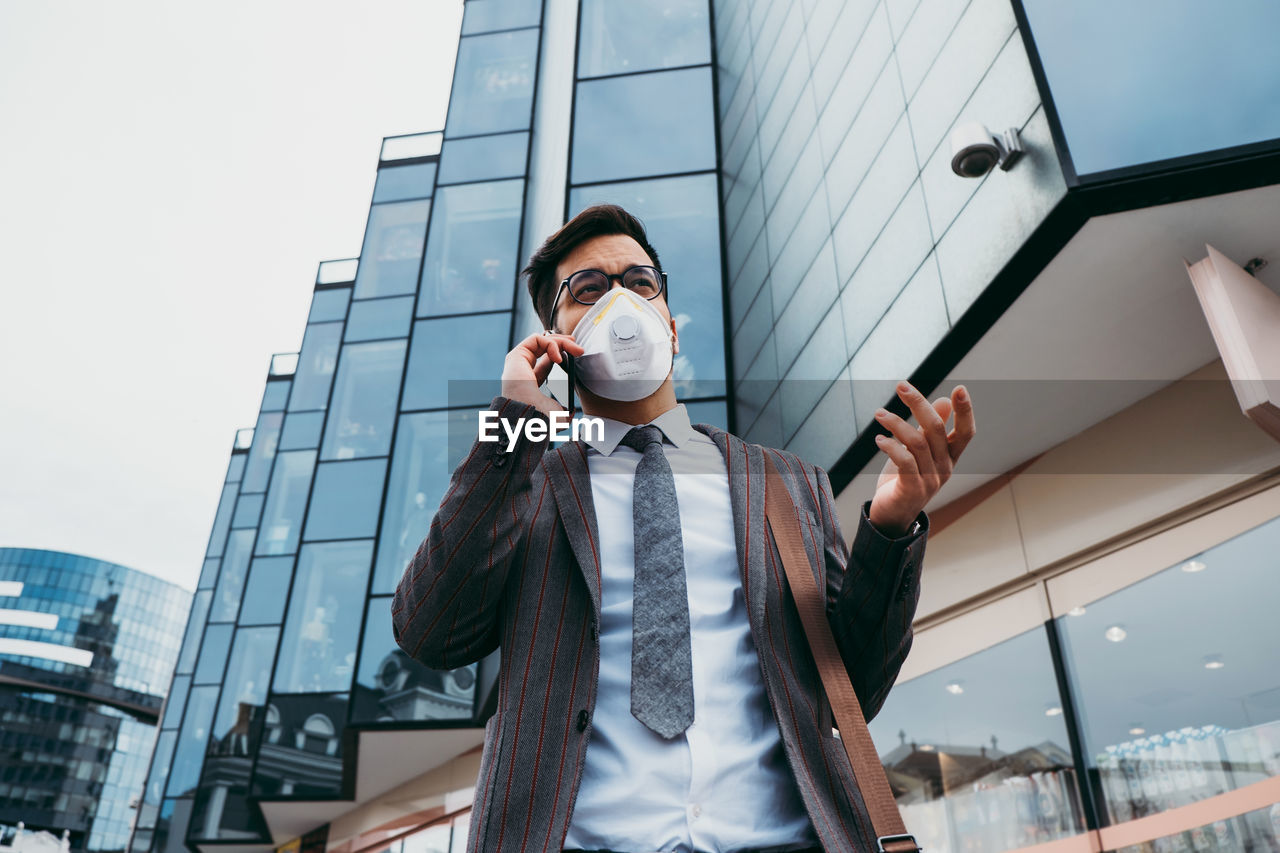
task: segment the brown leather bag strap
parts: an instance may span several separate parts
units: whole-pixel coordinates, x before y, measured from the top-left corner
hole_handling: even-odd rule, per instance
[[[880,851],[904,853],[921,849],[906,829],[836,644],[826,615],[825,598],[818,589],[803,542],[796,508],[769,452],[764,453],[766,472],[765,510],[767,520],[778,548],[791,591],[833,712],[842,742],[854,771],[855,780],[870,815]]]

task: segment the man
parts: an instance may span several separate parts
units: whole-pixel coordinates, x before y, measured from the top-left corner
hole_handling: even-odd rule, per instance
[[[427,536],[401,579],[393,604],[393,627],[401,648],[433,668],[467,665],[501,646],[503,659],[497,711],[487,724],[469,837],[472,852],[604,850],[628,852],[875,850],[875,836],[844,752],[773,543],[764,528],[764,453],[770,453],[798,509],[810,561],[827,596],[829,622],[867,719],[879,709],[909,649],[928,520],[923,510],[974,433],[973,407],[962,386],[932,404],[905,382],[898,387],[920,427],[883,410],[876,417],[892,435],[878,440],[888,457],[873,499],[864,503],[851,554],[841,535],[827,473],[789,453],[761,448],[707,424],[691,425],[672,388],[671,365],[680,340],[666,303],[665,274],[639,220],[614,205],[587,208],[542,245],[524,270],[535,307],[548,332],[527,337],[508,354],[495,409],[504,420],[542,419],[563,407],[539,391],[553,364],[574,355],[582,411],[604,421],[605,434],[554,446],[546,440],[477,441],[456,470]]]

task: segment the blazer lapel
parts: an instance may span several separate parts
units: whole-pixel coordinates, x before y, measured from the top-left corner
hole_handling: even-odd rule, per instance
[[[546,470],[559,511],[559,515],[579,569],[590,593],[596,633],[599,628],[601,612],[601,576],[599,535],[591,487],[585,444],[581,442],[567,442],[559,447],[549,449],[544,455],[542,462]]]

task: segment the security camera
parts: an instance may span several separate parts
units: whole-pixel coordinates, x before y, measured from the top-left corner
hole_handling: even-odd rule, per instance
[[[950,138],[952,153],[951,167],[954,173],[962,177],[977,178],[986,175],[997,165],[1007,172],[1025,152],[1017,128],[1010,128],[998,136],[991,133],[981,122],[971,121],[958,125],[952,132]]]

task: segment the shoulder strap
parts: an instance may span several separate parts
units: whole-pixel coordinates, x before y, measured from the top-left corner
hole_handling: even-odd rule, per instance
[[[790,588],[834,715],[841,739],[854,771],[855,780],[868,810],[877,839],[878,850],[887,853],[906,853],[920,850],[914,838],[907,832],[863,716],[856,694],[848,677],[827,620],[824,596],[819,592],[803,542],[795,506],[767,449],[764,454],[766,473],[765,509],[767,521],[778,547]]]

